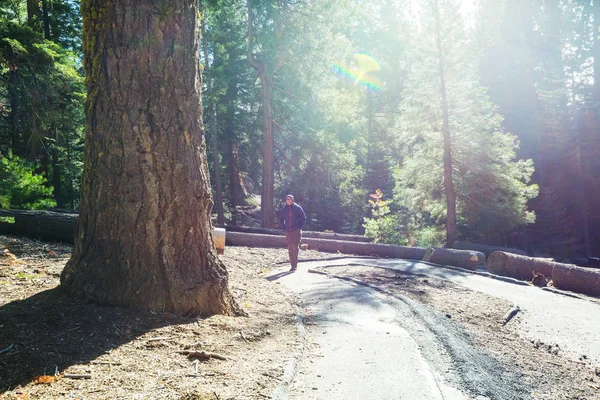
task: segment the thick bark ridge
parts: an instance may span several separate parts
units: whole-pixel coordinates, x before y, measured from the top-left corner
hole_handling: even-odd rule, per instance
[[[95,302],[185,314],[235,313],[237,308],[228,291],[228,273],[214,252],[210,226],[211,198],[202,121],[196,2],[192,0],[157,1],[153,0],[86,0],[82,2],[84,62],[88,95],[86,106],[86,140],[81,208],[73,254],[61,276],[62,287],[70,293]]]

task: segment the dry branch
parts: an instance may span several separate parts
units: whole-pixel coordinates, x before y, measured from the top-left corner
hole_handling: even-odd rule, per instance
[[[507,324],[520,310],[519,306],[515,304],[511,310],[504,316],[501,322],[503,326]]]
[[[14,346],[14,344],[12,344],[7,347],[1,350],[0,349],[0,354],[10,351]]]
[[[178,353],[183,355],[187,355],[190,358],[197,358],[203,360],[207,360],[213,358],[221,360],[227,360],[227,357],[217,353],[205,351],[179,351]]]
[[[65,374],[61,377],[72,379],[91,379],[91,375],[89,374]]]

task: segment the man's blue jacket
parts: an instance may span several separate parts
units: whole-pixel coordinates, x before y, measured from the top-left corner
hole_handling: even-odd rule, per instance
[[[306,220],[306,216],[301,206],[293,202],[291,206],[285,205],[279,212],[279,223],[281,228],[285,231],[291,231],[303,228],[305,224]]]

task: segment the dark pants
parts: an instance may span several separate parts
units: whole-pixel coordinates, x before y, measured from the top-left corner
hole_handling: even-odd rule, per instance
[[[290,263],[293,269],[297,268],[299,248],[301,237],[301,232],[302,234],[301,228],[293,231],[285,231],[286,242],[288,249]]]

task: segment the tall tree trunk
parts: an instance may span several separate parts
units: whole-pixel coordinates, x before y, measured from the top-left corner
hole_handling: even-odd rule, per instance
[[[201,16],[201,30],[203,46],[204,60],[204,70],[206,78],[207,91],[210,97],[209,100],[209,111],[212,151],[215,179],[215,199],[217,210],[217,223],[220,225],[224,224],[224,214],[223,205],[222,184],[219,157],[217,138],[217,129],[216,110],[212,90],[212,83],[210,75],[210,71],[208,53],[208,42],[206,37],[205,18],[202,0],[199,0],[199,9]]]
[[[103,0],[83,0],[82,4],[84,63],[88,96],[86,102],[86,134],[82,196],[77,234],[72,256],[61,275],[61,285],[72,295],[96,302],[183,314],[234,314],[238,309],[228,289],[228,273],[213,249],[210,218],[212,205],[202,123],[202,117],[196,0],[175,0],[168,2],[149,0],[118,0],[108,3]]]
[[[262,87],[263,123],[264,134],[263,141],[263,166],[261,200],[261,227],[266,228],[272,228],[274,216],[273,202],[274,198],[274,170],[273,164],[274,160],[273,147],[273,124],[272,101],[274,74],[282,65],[281,61],[276,63],[271,69],[268,62],[264,61],[260,62],[255,59],[253,52],[253,35],[252,0],[247,0],[248,28],[248,60],[250,64],[258,73],[261,81]],[[273,22],[275,33],[275,40],[279,41],[280,35],[278,15]]]
[[[272,103],[272,92],[273,78],[268,70],[263,69],[261,76],[262,87],[264,135],[263,140],[263,165],[262,184],[261,207],[261,227],[266,228],[272,228],[274,215],[273,203],[274,195],[274,173],[273,164],[274,160],[273,147],[273,126]]]
[[[39,25],[40,19],[41,10],[40,5],[40,0],[27,0],[27,7],[28,25],[36,30]]]
[[[14,153],[17,148],[19,137],[19,106],[17,89],[18,81],[18,77],[17,66],[14,64],[9,64],[9,72],[8,93],[9,97],[10,111],[11,139],[11,149]]]
[[[51,40],[50,27],[48,4],[48,0],[42,0],[42,9],[44,37],[47,40]]]
[[[592,0],[593,4],[593,22],[592,26],[593,32],[593,57],[594,79],[593,94],[596,105],[596,107],[600,107],[600,0]]]
[[[63,208],[63,203],[61,195],[61,173],[60,168],[58,147],[60,144],[60,136],[57,129],[55,120],[54,122],[53,120],[52,127],[55,141],[52,147],[52,173],[53,195],[56,202],[58,208]]]
[[[446,197],[447,209],[446,238],[446,247],[451,247],[458,238],[456,219],[456,195],[453,180],[451,140],[449,126],[449,114],[445,78],[445,71],[441,38],[441,28],[438,1],[434,0],[434,9],[436,25],[436,41],[439,63],[441,103],[443,118],[442,130],[444,141],[444,184]]]

